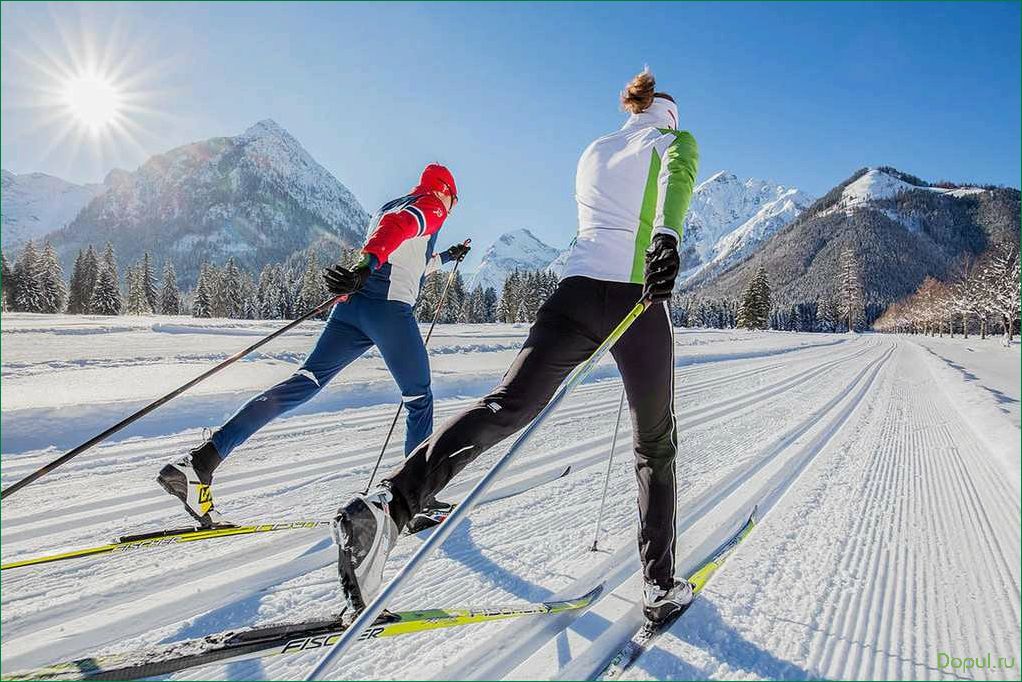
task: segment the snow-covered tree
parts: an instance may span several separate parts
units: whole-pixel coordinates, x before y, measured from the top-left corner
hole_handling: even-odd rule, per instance
[[[176,280],[176,272],[172,261],[168,259],[164,268],[162,286],[159,295],[159,312],[164,315],[177,315],[181,314],[183,308],[180,294]]]
[[[852,247],[847,245],[841,252],[838,267],[838,288],[839,294],[838,299],[839,313],[847,331],[853,331],[861,328],[864,321],[864,297],[861,270],[858,260]]]
[[[309,256],[301,281],[301,286],[298,297],[298,307],[302,314],[319,305],[330,297],[323,274],[323,270],[319,265],[316,255],[313,251]]]
[[[215,283],[214,279],[216,275],[209,263],[204,262],[201,266],[194,293],[194,298],[192,306],[192,316],[198,318],[209,318],[213,316],[213,298]]]
[[[2,310],[6,311],[12,308],[13,294],[15,287],[14,273],[6,258],[6,254],[0,253],[0,262],[2,262],[2,274],[0,274],[0,305],[2,305]]]
[[[493,287],[487,287],[483,293],[483,304],[482,308],[483,314],[481,322],[491,323],[497,320],[498,299],[496,291]]]
[[[144,262],[140,261],[133,266],[129,267],[125,274],[127,293],[125,312],[131,315],[145,315],[150,314],[154,311],[150,306],[146,291],[144,271]]]
[[[769,281],[764,267],[760,265],[742,293],[737,313],[737,326],[748,329],[767,329],[769,325],[771,308],[771,295]]]
[[[149,252],[145,250],[139,269],[140,283],[146,299],[149,310],[153,312],[159,310],[160,304],[155,277],[154,271]]]
[[[96,284],[94,288],[89,307],[91,314],[104,315],[117,315],[121,313],[122,303],[116,261],[112,246],[108,243],[107,248],[99,267],[99,271]]]
[[[63,270],[53,245],[48,240],[44,246],[40,259],[40,269],[42,300],[41,305],[41,312],[48,313],[58,313],[63,311],[67,297],[67,287],[65,283]]]
[[[21,312],[41,312],[43,304],[43,285],[41,260],[32,240],[29,240],[25,245],[15,265],[14,272],[14,277],[17,283],[14,310]]]
[[[497,313],[498,321],[507,323],[514,322],[517,316],[521,298],[522,280],[522,276],[518,269],[516,269],[506,277]]]
[[[1013,337],[1015,326],[1019,323],[1020,313],[1020,264],[1019,243],[1013,240],[1004,240],[994,245],[987,254],[981,267],[985,306],[990,312],[1000,316],[1004,335],[1004,344],[1009,345]]]
[[[91,312],[91,303],[94,291],[99,277],[100,263],[99,257],[91,243],[78,260],[76,259],[69,289],[67,312],[73,314],[87,314]]]

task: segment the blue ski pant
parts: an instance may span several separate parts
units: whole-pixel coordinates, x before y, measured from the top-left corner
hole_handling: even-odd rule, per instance
[[[248,401],[225,423],[213,433],[212,440],[221,458],[225,457],[262,427],[280,415],[308,401],[339,372],[374,345],[378,348],[389,370],[400,388],[406,415],[405,453],[410,452],[431,435],[433,418],[433,401],[430,386],[430,373],[427,353],[411,307],[403,302],[371,298],[355,294],[347,302],[335,305],[315,346],[302,365],[292,376]]]

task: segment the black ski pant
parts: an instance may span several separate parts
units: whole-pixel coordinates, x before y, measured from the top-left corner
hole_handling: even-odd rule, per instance
[[[590,356],[641,297],[641,285],[600,281],[584,277],[565,278],[541,308],[524,345],[499,386],[462,413],[447,421],[419,446],[384,481],[394,495],[389,511],[400,529],[467,465],[488,449],[530,423],[547,404],[568,373]],[[675,463],[677,439],[673,405],[673,333],[666,305],[659,303],[642,314],[611,350],[622,376],[632,419],[640,522],[638,542],[646,580],[669,588],[674,575],[676,486]]]

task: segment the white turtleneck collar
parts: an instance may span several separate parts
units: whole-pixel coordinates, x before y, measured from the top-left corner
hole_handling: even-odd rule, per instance
[[[655,97],[650,107],[644,112],[637,114],[631,114],[622,127],[624,129],[635,127],[652,127],[677,129],[679,125],[678,109],[675,103],[665,98]]]

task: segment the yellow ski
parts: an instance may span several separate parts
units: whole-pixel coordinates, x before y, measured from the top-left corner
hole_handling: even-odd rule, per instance
[[[4,675],[4,680],[81,680],[86,679],[129,680],[169,674],[177,671],[217,662],[295,654],[330,646],[341,636],[348,624],[340,619],[277,625],[225,632],[136,652],[104,655],[60,663],[40,668]],[[536,615],[553,614],[586,608],[598,598],[604,586],[600,585],[579,598],[561,601],[553,601],[477,609],[439,609],[385,613],[360,636],[360,641],[396,636],[432,630]]]
[[[32,566],[85,557],[107,554],[121,553],[225,537],[283,531],[305,530],[329,526],[330,521],[296,521],[253,525],[223,525],[210,528],[189,528],[122,537],[118,540],[107,544],[0,564],[0,570]]]

